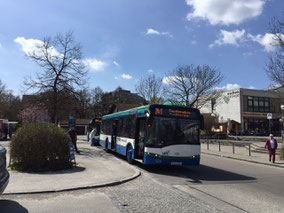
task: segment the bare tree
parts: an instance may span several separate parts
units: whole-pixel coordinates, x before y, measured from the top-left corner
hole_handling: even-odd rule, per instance
[[[163,101],[162,95],[163,91],[162,78],[158,77],[157,78],[154,74],[150,74],[152,75],[145,76],[141,78],[135,88],[137,93],[141,96],[151,104],[158,103],[162,103]]]
[[[75,117],[82,118],[91,118],[93,113],[92,114],[91,99],[91,95],[90,91],[86,88],[83,89],[77,92],[76,97],[76,98],[78,101],[78,105],[79,107],[77,109],[77,116]]]
[[[13,95],[13,93],[11,90],[7,90],[7,89],[4,83],[3,83],[0,78],[0,118],[4,118],[15,121],[19,120],[19,118],[21,107],[21,102],[20,97]]]
[[[203,106],[207,101],[217,97],[220,92],[214,89],[222,81],[224,77],[215,67],[211,67],[207,65],[199,66],[189,65],[187,66],[179,66],[171,72],[167,73],[164,80],[167,85],[166,92],[170,100],[177,101],[185,102],[187,107],[194,107],[199,108]]]
[[[27,53],[27,56],[39,65],[43,69],[37,73],[35,78],[30,77],[25,79],[24,84],[28,89],[37,89],[39,93],[51,91],[50,96],[48,102],[49,103],[51,122],[57,123],[58,119],[57,117],[58,109],[60,106],[60,100],[59,95],[62,91],[71,93],[75,91],[75,87],[79,87],[83,86],[85,82],[84,78],[87,72],[81,60],[82,58],[81,48],[80,44],[76,43],[74,40],[72,32],[69,32],[64,35],[58,34],[53,38],[50,37],[44,38],[43,42],[37,45],[33,51]]]
[[[266,71],[269,78],[274,82],[283,86],[284,84],[284,12],[283,15],[282,19],[278,19],[274,18],[270,23],[270,33],[273,34],[273,38],[274,40],[273,45],[275,45],[276,49],[275,51],[268,56],[268,61],[266,65]]]
[[[94,117],[99,117],[103,115],[102,104],[101,105],[102,99],[102,97],[104,93],[103,90],[99,87],[97,87],[91,90],[91,102],[93,106]]]

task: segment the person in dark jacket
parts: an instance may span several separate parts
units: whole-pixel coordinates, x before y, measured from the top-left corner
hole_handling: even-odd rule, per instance
[[[270,133],[269,138],[267,138],[266,142],[264,147],[267,148],[268,148],[269,152],[269,160],[271,163],[271,156],[272,158],[272,162],[275,163],[275,153],[278,146],[276,139],[275,140],[273,134],[271,134]]]
[[[76,132],[75,127],[73,124],[71,128],[68,132],[68,133],[72,141],[74,147],[76,151],[76,153],[80,154],[78,153],[80,153],[77,148],[77,130]]]

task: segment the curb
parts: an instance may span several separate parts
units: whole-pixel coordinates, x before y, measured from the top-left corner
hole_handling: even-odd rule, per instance
[[[237,160],[247,162],[259,164],[264,165],[275,167],[282,168],[284,169],[284,167],[276,164],[272,164],[261,162],[256,161],[252,160],[242,159],[229,156],[219,154],[211,153],[202,152],[202,154],[205,154],[219,157],[223,157],[225,158]]]
[[[2,195],[4,196],[9,195],[20,195],[35,194],[54,193],[66,192],[71,191],[75,191],[79,190],[90,189],[106,187],[119,185],[130,181],[135,179],[141,175],[141,174],[140,170],[136,169],[135,174],[130,177],[115,181],[105,182],[107,183],[95,184],[86,186],[72,187],[63,189],[55,190],[45,190],[41,191],[23,192],[17,192],[5,193],[5,191]]]

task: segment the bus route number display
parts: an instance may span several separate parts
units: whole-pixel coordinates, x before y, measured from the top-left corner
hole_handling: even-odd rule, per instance
[[[189,118],[189,117],[191,113],[188,111],[186,111],[171,109],[155,108],[155,115],[162,115],[167,116],[167,115],[171,116],[184,117]]]

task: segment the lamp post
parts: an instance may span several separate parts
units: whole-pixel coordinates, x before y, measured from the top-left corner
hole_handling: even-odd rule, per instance
[[[282,122],[282,129],[281,133],[282,141],[282,145],[283,147],[284,139],[284,116],[283,118],[284,105],[281,105],[280,107],[282,112],[282,116],[281,117],[280,122]]]
[[[284,105],[282,105],[280,106],[282,113],[281,117],[280,122],[282,122],[282,129],[284,129],[284,116],[283,118]]]

